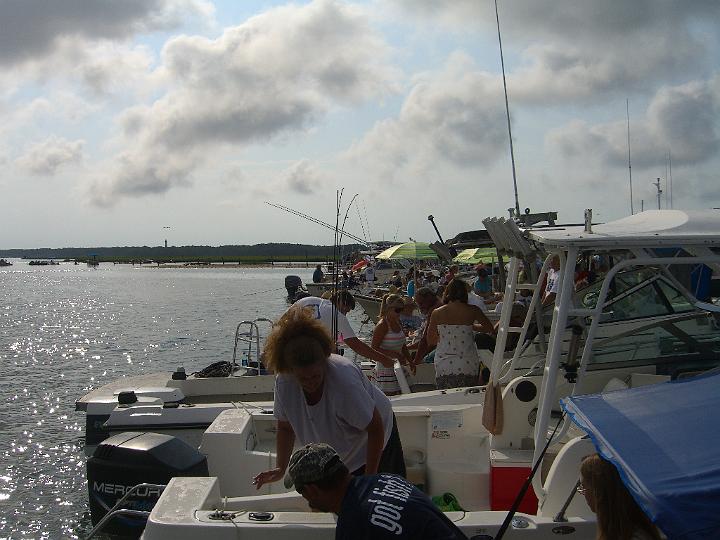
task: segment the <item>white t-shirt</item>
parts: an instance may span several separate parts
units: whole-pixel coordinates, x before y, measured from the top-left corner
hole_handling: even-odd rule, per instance
[[[371,282],[375,281],[375,271],[373,267],[368,265],[365,269],[365,278],[367,282]]]
[[[312,308],[312,312],[315,318],[320,320],[324,324],[328,331],[332,331],[332,324],[333,312],[337,312],[337,326],[338,336],[343,339],[354,338],[356,335],[349,322],[346,316],[336,309],[330,300],[310,296],[303,298],[294,303],[292,307],[308,308]]]
[[[560,273],[553,268],[549,268],[547,272],[547,280],[545,292],[546,295],[550,293],[557,293],[558,289]]]
[[[388,442],[392,431],[393,413],[390,401],[378,388],[371,384],[369,380],[353,362],[333,353],[329,358],[324,382],[323,395],[316,405],[308,405],[301,387],[292,374],[280,374],[276,377],[275,388],[274,415],[276,419],[290,423],[300,445],[316,442],[321,442],[331,445],[351,472],[365,465],[367,453],[367,427],[372,419],[374,408],[378,409],[385,430],[384,445]]]
[[[487,312],[488,310],[487,306],[484,301],[483,297],[482,297],[471,291],[468,294],[468,299],[467,303],[470,305],[474,305],[480,308],[482,311]]]

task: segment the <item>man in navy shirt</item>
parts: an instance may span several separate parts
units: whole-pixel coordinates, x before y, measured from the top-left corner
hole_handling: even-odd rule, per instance
[[[353,477],[333,448],[329,445],[314,443],[297,450],[291,457],[285,479],[285,487],[293,486],[306,499],[311,507],[318,510],[338,514],[336,540],[412,539],[466,540],[467,538],[441,511],[437,509],[427,495],[399,476],[386,474]]]

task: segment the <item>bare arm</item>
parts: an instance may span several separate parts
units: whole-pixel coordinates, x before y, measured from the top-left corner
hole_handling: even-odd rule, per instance
[[[283,478],[291,455],[295,440],[295,433],[290,423],[285,421],[277,420],[276,447],[276,467],[267,471],[261,472],[253,478],[253,483],[258,490],[263,484],[275,482]]]
[[[384,437],[385,433],[383,423],[377,408],[374,408],[373,415],[371,420],[366,429],[368,434],[367,451],[365,470],[365,475],[377,474],[381,457],[384,447]]]
[[[430,346],[435,347],[439,340],[439,335],[437,325],[438,325],[437,320],[437,310],[434,310],[430,318],[429,322],[427,326],[427,331],[426,338],[427,342]]]
[[[491,334],[495,332],[494,326],[485,314],[481,309],[474,306],[475,307],[474,314],[474,319],[475,323],[473,326],[474,330],[483,332]]]
[[[347,346],[358,354],[362,356],[381,363],[385,367],[394,367],[394,359],[369,346],[356,337],[352,338],[346,338],[344,341]]]
[[[417,342],[416,347],[417,350],[415,355],[414,364],[418,364],[422,363],[424,358],[434,347],[429,345],[427,339],[427,335],[429,323],[429,319],[423,327],[423,331],[419,341]]]

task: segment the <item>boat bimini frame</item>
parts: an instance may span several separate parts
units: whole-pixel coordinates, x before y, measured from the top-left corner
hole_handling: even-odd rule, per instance
[[[537,322],[540,346],[547,347],[534,434],[535,445],[533,463],[537,462],[552,430],[551,414],[558,406],[555,390],[560,372],[563,368],[571,385],[571,396],[576,395],[577,381],[583,377],[593,352],[593,344],[613,280],[618,273],[631,267],[648,266],[658,268],[672,282],[685,289],[667,269],[675,265],[707,265],[720,274],[720,255],[711,248],[717,246],[718,229],[683,231],[685,211],[649,211],[614,222],[610,231],[604,231],[599,225],[594,233],[588,220],[583,230],[577,226],[565,228],[561,226],[521,230],[513,219],[489,218],[483,222],[500,252],[510,256],[506,288],[491,373],[491,383],[507,383],[513,375],[513,368],[524,349],[524,342],[533,319]],[[594,308],[581,308],[573,305],[576,266],[580,256],[599,253],[620,255],[603,277]],[[552,260],[557,256],[560,261],[558,287],[549,336],[545,344],[541,314],[542,287]],[[581,327],[585,336],[582,356],[577,360],[579,339],[573,340],[578,347],[571,346],[565,362],[561,364],[563,336],[571,319],[590,322]],[[533,290],[533,297],[521,327],[510,326],[512,306],[518,292],[523,289]],[[520,333],[512,358],[508,361],[503,354],[509,333]],[[539,475],[535,475],[532,484],[540,505],[548,494]],[[561,426],[554,434],[551,442],[564,440],[572,421],[566,416]],[[534,283],[520,284],[518,276],[523,266],[536,274]],[[696,300],[694,306],[720,316],[720,307]],[[683,248],[671,256],[657,254],[662,248]],[[541,270],[537,273],[535,262],[541,254],[546,254]],[[682,230],[678,234],[672,235],[673,225]],[[720,221],[716,211],[713,216],[715,225]],[[702,226],[705,212],[698,212]],[[623,232],[622,222],[626,222],[628,232]]]

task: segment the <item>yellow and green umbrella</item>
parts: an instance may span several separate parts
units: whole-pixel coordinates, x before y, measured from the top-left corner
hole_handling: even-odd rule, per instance
[[[438,255],[434,252],[428,243],[422,242],[408,242],[396,245],[387,249],[374,257],[377,259],[404,259],[415,260],[438,259]]]
[[[470,248],[462,251],[455,257],[454,257],[452,262],[468,264],[476,264],[481,262],[486,263],[493,263],[497,258],[497,253],[495,248]]]

